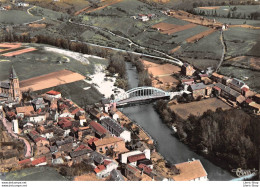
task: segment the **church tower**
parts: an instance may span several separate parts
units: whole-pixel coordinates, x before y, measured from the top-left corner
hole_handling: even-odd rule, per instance
[[[19,80],[17,75],[15,71],[13,65],[10,72],[10,78],[9,76],[10,84],[10,95],[13,100],[15,100],[20,101],[21,99],[21,94],[19,84]]]

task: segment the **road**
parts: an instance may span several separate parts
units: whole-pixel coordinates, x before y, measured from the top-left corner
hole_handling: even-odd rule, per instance
[[[91,25],[87,24],[78,23],[71,21],[71,19],[68,21],[73,24],[82,26],[87,27],[94,28],[92,29],[103,31],[108,33],[111,34],[111,35],[122,39],[128,41],[130,46],[134,45],[135,46],[141,49],[151,50],[164,56],[168,58],[166,58],[160,57],[147,54],[130,51],[117,48],[109,47],[86,42],[78,41],[76,42],[80,42],[85,43],[92,46],[97,46],[102,48],[109,49],[117,51],[126,52],[138,55],[140,55],[153,58],[167,61],[171,63],[178,64],[176,65],[181,66],[183,65],[182,61],[167,54],[163,52],[153,49],[149,49],[140,45],[137,44],[130,39],[126,37],[121,36],[110,31],[106,29]],[[30,10],[36,7],[35,5],[27,10],[27,13],[32,16],[34,15],[30,13]],[[31,22],[32,23],[40,21],[46,19],[43,17],[42,19]],[[51,19],[52,20],[65,23],[64,22],[64,21],[57,20]],[[29,24],[30,23],[25,23],[25,24]],[[70,40],[73,41],[77,41],[75,40]]]
[[[226,51],[226,47],[224,41],[223,30],[221,30],[220,40],[222,45],[223,49],[222,55],[219,63],[216,69],[216,72],[218,72],[224,60],[225,55]]]
[[[12,123],[11,123],[4,118],[0,116],[0,119],[2,119],[3,124],[6,128],[9,134],[12,134],[10,135],[17,139],[19,139],[23,141],[26,147],[25,146],[26,154],[25,152],[25,157],[30,157],[32,156],[31,152],[32,154],[32,150],[30,144],[25,138],[21,137],[20,137],[16,134],[13,132],[12,127]]]
[[[184,65],[183,64],[180,60],[169,55],[163,52],[153,49],[149,49],[140,45],[137,44],[130,39],[126,37],[121,36],[110,31],[106,29],[91,25],[87,24],[77,23],[70,20],[69,21],[70,23],[86,27],[89,27],[98,30],[106,32],[112,35],[113,36],[120,38],[124,40],[128,41],[130,46],[134,45],[135,46],[141,49],[151,50],[155,52],[165,56],[170,59],[172,59],[170,60],[180,66]],[[157,56],[149,55],[141,53],[136,53],[138,54],[142,54],[144,56],[154,57],[158,58]],[[114,49],[116,48],[113,48],[108,47],[106,48]],[[119,49],[122,51],[127,51],[125,50]],[[164,58],[162,58],[166,60],[168,59]]]

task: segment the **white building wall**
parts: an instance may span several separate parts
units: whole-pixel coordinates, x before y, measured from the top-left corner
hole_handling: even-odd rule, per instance
[[[14,134],[15,132],[16,134],[19,133],[18,121],[19,120],[15,119],[13,120],[12,121]]]
[[[145,154],[146,158],[150,160],[150,149],[146,149],[142,152]]]
[[[28,119],[32,122],[37,122],[35,123],[39,122],[44,121],[46,120],[46,116],[44,115],[41,115],[37,116],[33,116]]]
[[[121,163],[125,163],[126,165],[127,161],[127,157],[139,154],[143,153],[142,152],[138,150],[134,151],[128,152],[127,153],[121,154],[121,158],[120,161]]]
[[[131,140],[131,133],[128,131],[127,130],[123,131],[120,135],[120,137],[124,139],[125,142],[130,142]]]

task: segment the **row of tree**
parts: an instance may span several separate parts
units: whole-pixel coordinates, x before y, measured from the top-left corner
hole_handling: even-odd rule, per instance
[[[252,114],[248,114],[241,110],[235,109],[225,110],[224,112],[220,107],[214,112],[209,110],[201,116],[190,115],[188,119],[184,120],[180,118],[172,111],[168,107],[166,101],[158,101],[155,107],[165,123],[169,125],[176,124],[178,137],[195,150],[201,153],[206,150],[209,152],[205,156],[217,164],[227,169],[241,168],[248,169],[258,168],[260,148],[260,140],[259,136],[260,130],[260,117]]]

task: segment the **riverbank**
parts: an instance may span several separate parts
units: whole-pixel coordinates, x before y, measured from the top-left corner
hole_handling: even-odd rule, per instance
[[[140,141],[146,144],[146,146],[150,148],[151,150],[151,160],[153,164],[153,168],[155,172],[164,178],[167,178],[171,180],[173,179],[172,177],[176,174],[168,167],[167,166],[167,161],[157,150],[156,142],[149,133],[144,130],[138,123],[134,122],[132,122],[132,120],[123,113],[121,111],[117,111],[117,113],[119,116],[120,120],[120,124],[123,125],[132,124],[130,128],[130,131],[131,129],[132,133],[138,131],[138,133],[135,133]]]
[[[225,110],[227,111],[217,109],[215,112],[211,111],[207,111],[201,117],[192,116],[185,120],[184,119],[176,118],[167,124],[167,127],[173,132],[172,127],[172,123],[177,130],[177,132],[173,135],[195,152],[218,166],[231,172],[233,169],[240,168],[258,168],[257,165],[259,158],[257,158],[257,131],[259,132],[258,126],[256,124],[260,122],[260,119],[255,116],[247,114],[241,110],[233,109]],[[161,108],[155,107],[163,121],[169,121],[161,112]],[[236,147],[232,146],[236,141]],[[244,155],[245,150],[248,154]],[[224,123],[222,118],[226,119]],[[231,174],[235,176],[235,172]],[[222,141],[224,139],[227,141]]]
[[[93,85],[100,93],[104,95],[105,98],[110,98],[112,94],[113,95],[116,96],[125,92],[124,90],[115,86],[116,78],[117,77],[110,77],[106,75],[106,67],[101,65],[97,65],[95,69],[95,73],[94,74],[89,76],[89,78],[92,80],[85,80],[85,82],[86,82]]]

